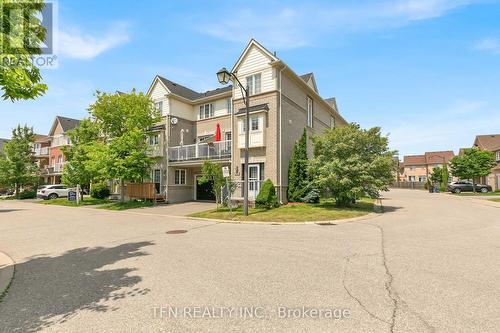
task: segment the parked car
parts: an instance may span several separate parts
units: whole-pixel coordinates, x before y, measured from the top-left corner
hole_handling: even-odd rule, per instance
[[[459,181],[455,182],[449,183],[446,190],[450,192],[456,193],[467,192],[472,192],[473,190],[473,183],[468,181]],[[492,187],[488,185],[480,184],[474,184],[475,190],[476,192],[480,192],[485,193],[492,191]]]
[[[62,184],[59,184],[55,185],[48,185],[39,189],[37,192],[37,197],[45,200],[50,199],[55,199],[61,197],[68,197],[68,192],[73,189],[71,189]]]

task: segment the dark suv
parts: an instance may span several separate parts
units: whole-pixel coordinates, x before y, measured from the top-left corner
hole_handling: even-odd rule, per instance
[[[457,182],[453,182],[449,184],[448,185],[446,189],[447,191],[455,193],[468,192],[472,192],[473,190],[473,186],[472,182],[466,181],[459,181]],[[492,187],[488,185],[480,184],[475,184],[475,191],[478,192],[486,193],[492,191]]]

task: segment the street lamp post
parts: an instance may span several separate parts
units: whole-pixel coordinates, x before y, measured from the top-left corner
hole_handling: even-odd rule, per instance
[[[249,182],[249,129],[250,125],[249,116],[249,89],[248,84],[245,88],[234,73],[229,72],[226,68],[223,68],[217,72],[217,76],[218,80],[221,84],[228,84],[232,77],[237,83],[241,90],[244,99],[246,112],[245,123],[245,136],[244,159],[244,167],[243,171],[244,179],[244,185],[243,190],[244,194],[243,215],[246,216],[248,215],[248,204]]]

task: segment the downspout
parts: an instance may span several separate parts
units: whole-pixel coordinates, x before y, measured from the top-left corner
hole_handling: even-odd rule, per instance
[[[282,176],[282,72],[286,67],[287,66],[282,66],[284,67],[280,69],[279,76],[279,177],[280,199],[280,203],[283,204],[283,195],[284,195]]]

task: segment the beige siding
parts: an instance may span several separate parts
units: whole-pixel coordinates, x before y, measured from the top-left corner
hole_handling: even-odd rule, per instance
[[[197,126],[196,135],[201,136],[215,134],[217,124],[221,125],[220,126],[222,135],[223,135],[222,139],[224,140],[224,132],[231,132],[231,119],[230,115],[225,116],[213,118],[202,120],[197,122]]]
[[[205,102],[201,104],[197,104],[193,107],[193,111],[196,116],[196,119],[200,120],[199,113],[200,107],[201,105],[212,104],[213,106],[214,113],[214,117],[218,117],[228,115],[228,100],[232,97],[225,97],[227,98],[218,99],[213,101]]]
[[[174,98],[170,98],[170,107],[169,114],[172,116],[181,117],[188,120],[194,121],[197,119],[192,107],[191,104],[186,103],[178,100]]]
[[[256,46],[252,46],[241,62],[239,68],[237,68],[237,75],[242,84],[246,84],[246,76],[254,74],[261,73],[261,93],[269,92],[275,89],[276,85],[276,80],[275,71],[269,64],[271,60],[269,57]],[[243,98],[240,89],[236,84],[233,93],[234,99]]]
[[[149,96],[153,102],[157,102],[162,101],[163,103],[161,113],[163,115],[167,115],[169,112],[169,102],[167,97],[164,96],[168,93],[168,92],[166,88],[158,81],[157,81],[152,88]]]

